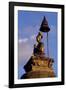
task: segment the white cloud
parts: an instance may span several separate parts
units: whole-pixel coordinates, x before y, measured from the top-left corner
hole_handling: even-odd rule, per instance
[[[25,39],[19,39],[19,43],[24,42],[24,43],[28,41],[28,38],[23,38]]]
[[[35,34],[31,36],[30,39],[35,39],[37,35],[36,36]]]
[[[25,43],[30,41],[31,40],[37,39],[36,38],[37,35],[35,34],[33,35],[32,35],[28,38],[23,38],[19,39],[19,43]]]
[[[28,42],[30,41],[25,42],[25,43],[20,41],[19,45],[18,46],[18,59],[19,65],[22,64],[23,65],[28,61],[32,54],[33,50],[33,46],[31,45],[32,44]]]

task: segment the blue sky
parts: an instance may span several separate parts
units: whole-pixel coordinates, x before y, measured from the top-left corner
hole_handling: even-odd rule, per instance
[[[39,31],[40,26],[42,21],[44,17],[45,16],[48,21],[49,26],[51,30],[50,29],[49,36],[49,53],[50,57],[54,59],[54,61],[53,68],[56,75],[57,77],[57,13],[55,12],[43,12],[39,11],[41,12],[37,11],[25,11],[19,10],[18,13],[18,78],[20,78],[25,72],[23,68],[23,67],[27,62],[31,56],[33,51],[33,46],[36,42],[36,37]],[[42,42],[43,40],[45,47],[45,51],[47,57],[47,48],[46,44],[47,46],[46,39],[46,33],[43,33],[43,38]]]

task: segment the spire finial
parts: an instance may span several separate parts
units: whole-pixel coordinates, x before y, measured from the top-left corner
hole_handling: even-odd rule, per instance
[[[45,32],[49,32],[50,30],[49,25],[48,27],[48,22],[45,16],[44,17],[44,18],[42,22],[40,27],[40,31]]]

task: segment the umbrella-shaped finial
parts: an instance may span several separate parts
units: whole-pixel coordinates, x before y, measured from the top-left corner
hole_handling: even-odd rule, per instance
[[[49,32],[50,30],[49,25],[48,27],[48,22],[45,16],[44,17],[44,18],[42,22],[40,27],[40,31],[45,32]]]

